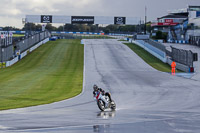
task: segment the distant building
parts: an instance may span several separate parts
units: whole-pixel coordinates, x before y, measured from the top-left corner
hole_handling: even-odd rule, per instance
[[[159,31],[166,32],[168,33],[170,29],[170,27],[172,27],[179,24],[184,22],[184,21],[188,19],[188,12],[179,12],[181,13],[175,12],[177,13],[172,12],[167,15],[159,18],[157,18],[157,22],[153,23],[152,24],[151,26],[153,27],[153,31],[155,32],[159,30]]]
[[[158,17],[156,22],[152,23],[153,30],[152,31],[152,35],[157,35],[155,34],[157,31],[161,31],[167,33],[168,33],[168,41],[171,42],[188,42],[190,37],[191,36],[195,34],[200,36],[200,30],[196,32],[190,30],[195,30],[195,26],[197,28],[199,27],[200,29],[200,6],[189,6],[185,9],[180,9],[172,11],[169,11],[169,14],[165,16],[159,18]]]
[[[200,26],[200,6],[189,6],[188,10],[189,16],[188,15],[189,19],[189,23],[193,24],[195,26]]]

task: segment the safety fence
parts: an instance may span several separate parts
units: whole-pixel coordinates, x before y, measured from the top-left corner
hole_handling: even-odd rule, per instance
[[[190,44],[195,45],[200,47],[200,36],[190,36],[189,41]]]
[[[13,44],[12,40],[13,34],[12,32],[4,31],[0,31],[0,62],[3,62],[4,60],[8,60],[12,58],[13,54],[13,47],[12,43]]]
[[[171,54],[172,60],[175,60],[173,61],[178,62],[187,66],[192,67],[193,67],[193,61],[194,63],[193,57],[194,53],[192,51],[188,50],[179,49],[172,47],[171,46],[172,51]]]
[[[175,61],[177,65],[176,67],[180,70],[187,72],[194,72],[193,62],[194,63],[196,61],[198,61],[198,54],[196,53],[191,52],[193,51],[187,50],[179,49],[172,47],[171,46],[171,51],[167,50],[166,51],[167,56],[168,56],[167,62],[170,66],[173,60],[174,61]]]
[[[25,40],[21,40],[18,42],[16,42],[16,50],[22,52],[26,50],[35,45],[35,44],[40,42],[47,38],[51,37],[50,36],[49,32],[45,31],[45,32],[38,33],[32,36],[30,36],[24,39]]]
[[[0,52],[0,60],[1,58],[0,62],[6,61],[12,59],[13,57],[14,50],[13,45],[8,45],[10,46],[2,46],[0,49],[1,49]]]
[[[2,67],[7,67],[11,66],[23,58],[28,54],[36,49],[43,44],[44,44],[49,41],[49,38],[47,38],[42,41],[38,43],[29,49],[27,49],[27,50],[23,52],[19,55],[12,59],[13,60],[7,61],[2,63]]]
[[[4,68],[5,67],[9,64],[12,64],[19,60],[23,57],[25,51],[25,53],[32,51],[30,50],[37,46],[38,48],[38,44],[46,42],[46,40],[49,40],[50,35],[51,34],[47,31],[39,33],[38,33],[34,35],[26,37],[25,37],[22,39],[17,40],[12,42],[12,44],[4,45],[3,46],[1,42],[0,49],[0,68]]]

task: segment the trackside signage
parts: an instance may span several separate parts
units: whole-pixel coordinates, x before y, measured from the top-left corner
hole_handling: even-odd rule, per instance
[[[173,19],[165,19],[165,23],[173,23]]]
[[[52,23],[52,16],[50,15],[41,15],[41,23]]]
[[[78,16],[72,15],[74,16],[56,15],[26,15],[26,17],[25,19],[27,23],[54,23],[71,24],[110,24],[127,25],[135,25],[139,24],[140,20],[140,18],[136,17],[117,16]]]
[[[71,16],[71,23],[74,24],[94,24],[94,16]]]
[[[120,24],[121,25],[126,24],[126,17],[114,17],[114,24]]]

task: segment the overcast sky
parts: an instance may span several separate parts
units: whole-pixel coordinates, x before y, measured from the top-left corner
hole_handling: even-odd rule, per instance
[[[167,15],[169,9],[170,10],[185,8],[189,5],[200,5],[200,0],[1,0],[0,9],[0,26],[13,26],[21,28],[22,26],[22,18],[25,18],[25,15],[66,15],[70,16],[75,15],[106,16],[120,16],[139,17],[144,18],[145,6],[147,7],[148,20],[154,20],[158,17],[162,16]]]

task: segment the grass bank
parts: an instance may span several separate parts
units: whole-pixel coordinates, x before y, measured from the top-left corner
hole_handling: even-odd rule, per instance
[[[131,49],[139,56],[147,63],[154,68],[160,71],[165,72],[171,72],[171,68],[170,65],[169,65],[165,63],[164,63],[157,58],[152,55],[148,52],[142,48],[136,45],[137,44],[129,43],[125,43],[125,45],[126,45]],[[179,70],[176,72],[181,72],[183,71],[179,71]]]
[[[54,42],[49,42],[43,45],[32,53],[13,66],[9,68],[4,69],[0,69],[0,110],[11,109],[32,106],[50,103],[66,99],[73,97],[81,93],[82,89],[83,75],[83,52],[84,46],[80,44],[80,40],[59,40]]]

